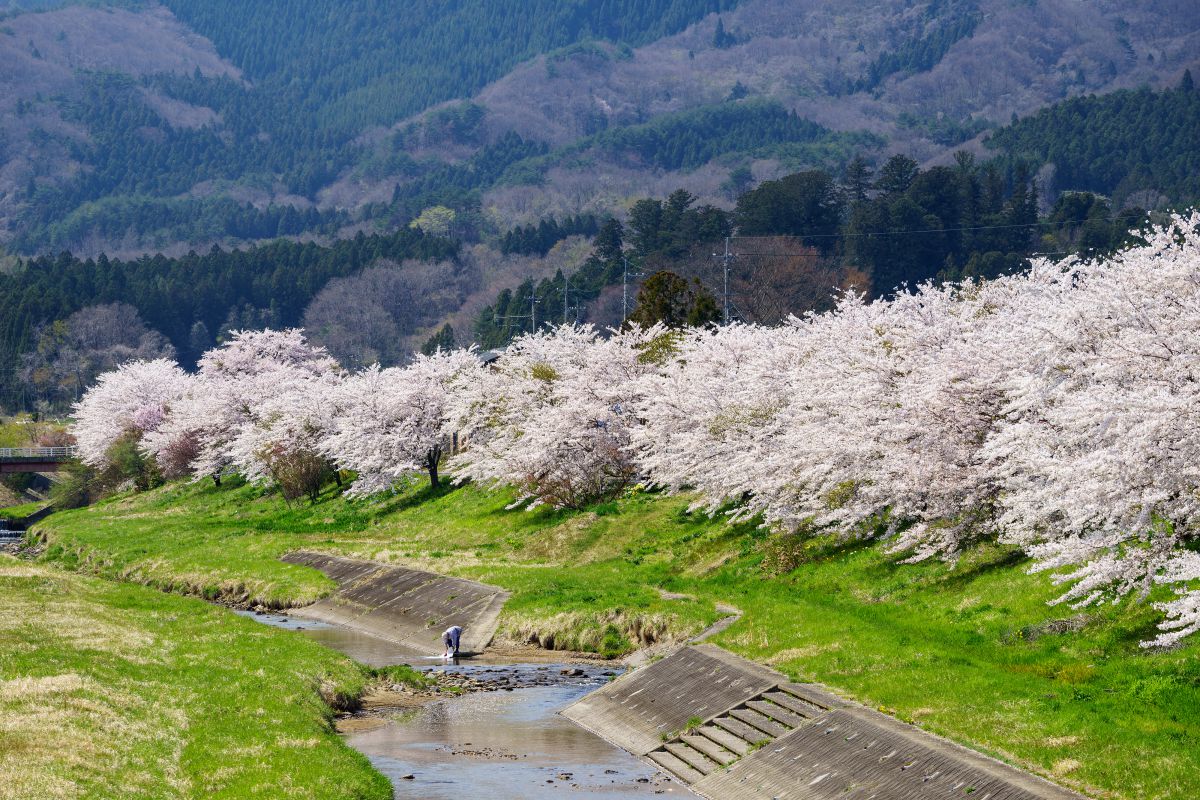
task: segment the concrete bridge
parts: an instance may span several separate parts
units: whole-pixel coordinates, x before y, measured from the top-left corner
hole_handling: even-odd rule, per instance
[[[76,458],[77,447],[33,447],[31,448],[0,448],[0,474],[19,473],[32,473],[55,472],[61,470],[65,464]]]

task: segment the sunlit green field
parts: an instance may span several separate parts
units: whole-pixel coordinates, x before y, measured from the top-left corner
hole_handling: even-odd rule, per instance
[[[514,592],[500,623],[503,637],[617,654],[649,639],[694,634],[719,617],[715,602],[729,603],[745,614],[715,642],[802,679],[826,683],[834,690],[1093,794],[1142,800],[1193,797],[1200,768],[1200,644],[1168,652],[1146,652],[1137,644],[1152,635],[1157,614],[1146,604],[1129,603],[1081,613],[1046,603],[1058,594],[1045,575],[1030,576],[1019,554],[992,546],[973,551],[954,568],[940,564],[900,566],[877,546],[835,547],[818,543],[800,551],[800,566],[780,575],[761,569],[769,537],[751,524],[734,527],[686,511],[687,499],[640,492],[584,512],[506,511],[511,496],[472,489],[411,492],[376,501],[349,501],[330,491],[316,505],[291,505],[254,487],[175,484],[141,496],[123,496],[93,508],[51,516],[39,529],[51,543],[45,558],[69,567],[214,598],[279,606],[310,601],[333,588],[320,573],[276,561],[287,550],[311,548],[414,565],[495,583]],[[664,599],[659,590],[688,595],[695,599]]]
[[[358,800],[391,798],[390,784],[332,731],[330,704],[347,703],[361,694],[370,676],[363,667],[294,633],[274,629],[195,599],[163,593],[137,585],[100,580],[0,555],[0,732],[0,798],[166,798],[206,798],[289,797]]]

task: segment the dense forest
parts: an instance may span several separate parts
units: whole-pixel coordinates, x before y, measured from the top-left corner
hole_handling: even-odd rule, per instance
[[[451,4],[429,0],[406,3],[401,12],[394,4],[377,0],[284,0],[266,5],[235,0],[166,0],[165,5],[190,27],[206,37],[264,90],[260,94],[279,99],[271,104],[293,121],[297,115],[345,138],[368,125],[390,123],[442,101],[471,93],[527,58],[581,41],[600,38],[636,46],[676,32],[709,13],[733,7],[736,0],[607,0],[584,3],[528,0],[519,4],[520,13],[514,13],[514,4],[484,0],[465,0]]]
[[[740,196],[732,213],[710,205],[697,205],[695,197],[681,189],[664,200],[645,198],[633,203],[625,223],[610,218],[600,226],[591,256],[581,270],[506,289],[475,318],[474,337],[485,347],[498,347],[540,325],[579,320],[616,325],[637,310],[639,298],[630,299],[626,287],[667,273],[699,283],[710,296],[724,295],[722,239],[732,236],[730,252],[732,317],[772,324],[786,316],[827,307],[835,289],[852,287],[878,298],[925,282],[995,277],[1020,271],[1037,252],[1057,257],[1076,251],[1095,258],[1133,241],[1130,235],[1146,221],[1146,211],[1132,207],[1115,214],[1105,199],[1082,191],[1064,194],[1045,218],[1038,215],[1038,189],[1027,164],[1006,171],[998,161],[980,165],[963,152],[952,166],[921,170],[915,161],[901,154],[891,158],[875,173],[864,159],[853,159],[838,180],[827,171],[810,170],[763,183]],[[622,286],[621,314],[588,311],[608,287]],[[683,282],[679,291],[695,292]]]
[[[589,159],[598,154],[635,168],[688,171],[717,159],[775,158],[785,165],[844,165],[856,152],[883,147],[883,140],[869,134],[835,132],[804,119],[775,102],[752,98],[738,99],[660,117],[643,124],[615,127],[554,150],[509,132],[458,163],[436,161],[415,162],[404,153],[413,139],[439,137],[458,143],[471,143],[481,122],[477,107],[464,102],[438,111],[418,127],[415,123],[394,136],[387,156],[388,166],[406,177],[396,184],[390,208],[376,211],[394,223],[403,222],[431,205],[445,205],[469,213],[480,204],[482,192],[497,186],[543,184],[547,170],[563,163]]]
[[[1025,36],[1014,49],[1034,61],[1000,65],[1038,96],[1027,109],[1077,91],[1132,84],[1127,67],[1152,84],[1191,63],[1188,47],[1147,32],[1147,13],[1105,9],[1075,44],[1043,40],[1017,23],[1049,12],[1029,3],[1030,12],[984,14],[979,0],[936,0],[851,9],[827,19],[807,7],[748,6],[735,0],[590,0],[570,3],[470,0],[449,4],[419,0],[400,11],[379,0],[284,0],[266,5],[225,0],[164,0],[165,10],[133,0],[10,0],[0,36],[1,54],[24,60],[0,132],[0,155],[10,166],[0,184],[5,203],[0,223],[7,252],[25,254],[200,248],[306,234],[328,237],[369,225],[397,228],[435,204],[453,208],[462,224],[480,227],[473,210],[490,202],[521,216],[522,187],[545,185],[549,199],[539,213],[618,212],[616,201],[598,188],[600,170],[627,170],[628,195],[661,191],[661,172],[708,171],[679,179],[708,202],[732,200],[748,185],[743,171],[752,160],[767,161],[771,176],[817,167],[838,173],[853,155],[882,153],[898,135],[924,160],[992,128],[1011,104],[986,86],[964,93],[945,72],[947,55],[968,72],[981,68],[980,42],[1007,33]],[[1052,189],[1080,188],[1112,195],[1119,205],[1140,190],[1155,189],[1170,201],[1190,196],[1186,153],[1194,152],[1192,112],[1146,90],[1072,101],[996,134],[997,152],[1017,160],[1060,164]],[[105,37],[152,35],[143,54],[92,53],[86,22],[119,18]],[[813,79],[793,80],[779,65],[780,48],[793,49]],[[924,100],[893,92],[914,76],[933,81]],[[757,15],[782,12],[777,32],[752,25]],[[1097,64],[1074,67],[1070,53],[1087,51]],[[883,26],[855,36],[851,20]],[[538,114],[550,114],[554,124],[538,125]],[[809,38],[826,43],[809,54]],[[591,198],[566,199],[583,189]]]
[[[716,158],[734,153],[757,157],[779,157],[785,160],[818,163],[848,159],[850,154],[867,146],[881,146],[883,141],[866,134],[835,133],[786,109],[777,102],[758,99],[736,102],[732,100],[725,103],[661,116],[648,123],[618,128],[596,135],[590,144],[622,159],[667,170],[694,169]]]
[[[598,231],[598,222],[595,216],[591,214],[571,216],[560,222],[553,217],[541,220],[537,225],[520,226],[505,233],[500,240],[500,249],[503,254],[540,255],[545,256],[555,244],[573,235],[595,236]]]
[[[358,236],[328,245],[282,241],[247,249],[132,260],[78,259],[67,253],[24,261],[10,274],[0,274],[0,371],[12,377],[7,405],[68,401],[86,368],[67,364],[96,326],[129,327],[136,335],[104,345],[115,352],[172,352],[186,365],[230,329],[305,324],[347,364],[403,360],[402,341],[459,309],[464,293],[481,285],[458,265],[459,243],[485,240],[507,257],[542,257],[566,237],[593,237],[592,253],[577,269],[503,290],[477,314],[467,338],[487,347],[500,347],[519,334],[549,323],[584,320],[608,326],[668,310],[680,318],[724,316],[724,268],[728,267],[730,317],[765,323],[828,306],[835,289],[852,287],[878,297],[928,281],[994,276],[1021,270],[1032,253],[1101,255],[1121,246],[1146,219],[1146,212],[1133,206],[1116,213],[1105,198],[1086,192],[1064,192],[1048,215],[1038,216],[1038,189],[1029,164],[996,160],[981,164],[962,152],[953,166],[921,170],[913,159],[897,154],[875,170],[865,158],[852,158],[840,175],[807,169],[741,192],[732,211],[700,202],[686,190],[633,202],[624,220],[583,215],[514,228],[501,234],[481,230],[479,213],[458,218],[445,208],[446,222],[404,227],[389,235]],[[465,342],[444,326],[425,344],[425,351]],[[398,265],[415,260],[445,263],[424,271]],[[732,237],[728,260],[723,257],[725,238]],[[163,337],[161,346],[145,339],[150,333]],[[129,308],[94,310],[118,302]],[[647,285],[659,295],[638,294]]]
[[[393,133],[364,168],[403,176],[391,199],[366,210],[393,233],[306,244],[284,241],[239,250],[206,249],[200,256],[80,259],[67,252],[20,261],[0,276],[0,373],[9,392],[2,405],[68,398],[30,383],[35,364],[61,362],[42,376],[68,371],[64,355],[95,326],[133,331],[113,352],[171,352],[185,364],[231,328],[305,324],[346,363],[401,360],[433,330],[424,350],[472,341],[495,348],[532,327],[566,320],[611,325],[669,308],[675,316],[724,314],[726,276],[730,317],[766,323],[827,306],[833,290],[852,287],[878,297],[922,282],[993,276],[1021,270],[1032,254],[1099,256],[1129,242],[1151,210],[1168,201],[1183,205],[1200,196],[1200,93],[1188,72],[1176,88],[1159,92],[1143,89],[1067,100],[995,132],[987,143],[998,155],[984,162],[960,152],[952,164],[924,169],[905,155],[877,161],[882,139],[827,130],[768,100],[735,91],[725,101],[602,131],[559,149],[509,133],[485,139],[483,108],[471,102],[450,104]],[[146,102],[148,88],[208,106],[247,89],[245,84],[198,75],[133,79],[98,73],[87,77],[87,97],[70,101],[70,116],[98,135],[75,154],[95,164],[67,190],[31,183],[40,201],[40,242],[58,247],[95,233],[116,238],[130,228],[201,241],[282,237],[317,231],[334,236],[353,216],[290,205],[246,205],[221,194],[187,194],[194,164],[227,183],[247,169],[294,176],[300,194],[320,184],[308,166],[336,171],[340,163],[329,156],[342,134],[334,123],[259,138],[261,107],[224,119],[237,133],[231,142],[207,128],[170,128]],[[555,164],[595,158],[658,170],[685,170],[717,160],[733,168],[722,190],[733,206],[719,207],[682,189],[665,197],[630,200],[619,220],[596,213],[552,216],[505,230],[482,206],[484,191],[502,185],[539,185]],[[426,141],[475,145],[459,161],[410,157]],[[770,158],[797,171],[755,185],[749,159]],[[281,56],[253,68],[303,76],[302,56]],[[360,325],[342,323],[364,292],[371,296]],[[561,261],[544,261],[565,240],[576,255]],[[162,134],[123,138],[128,125]],[[462,244],[493,255],[459,258]],[[968,20],[973,4],[946,6]],[[643,284],[660,293],[639,304]]]
[[[1118,203],[1141,190],[1154,190],[1175,203],[1191,202],[1200,196],[1200,91],[1188,71],[1176,89],[1158,92],[1145,88],[1074,98],[1058,103],[993,133],[986,144],[1010,160],[1019,159],[1055,165],[1057,186],[1109,195]]]
[[[872,61],[866,74],[852,84],[852,91],[869,91],[875,89],[887,78],[897,73],[915,73],[930,70],[956,42],[973,34],[982,16],[976,0],[933,0],[918,20],[917,29],[891,49],[885,51]]]
[[[232,328],[299,325],[312,298],[333,279],[355,274],[380,261],[399,263],[407,259],[435,260],[453,258],[458,245],[406,228],[389,235],[358,236],[327,246],[282,241],[243,250],[225,251],[215,248],[208,253],[169,258],[160,255],[131,261],[79,259],[67,254],[28,260],[11,274],[0,274],[0,375],[11,396],[0,397],[0,405],[28,404],[39,399],[29,386],[19,386],[14,378],[21,372],[22,354],[34,349],[52,321],[64,320],[85,307],[118,302],[132,306],[146,325],[166,337],[183,364],[189,364],[225,330]]]
[[[514,14],[509,4],[477,0],[447,5],[427,0],[406,4],[402,13],[379,0],[297,0],[268,4],[202,0],[168,0],[165,5],[243,72],[245,80],[201,75],[155,74],[139,79],[108,73],[85,74],[77,94],[53,98],[65,118],[88,132],[87,140],[63,139],[71,158],[88,167],[66,183],[32,179],[25,188],[27,207],[12,248],[27,253],[51,251],[91,235],[156,234],[165,241],[203,242],[224,236],[254,238],[277,235],[266,221],[240,225],[238,217],[257,213],[248,202],[210,202],[203,204],[204,225],[187,225],[188,207],[178,199],[198,183],[211,182],[270,187],[278,181],[287,193],[307,199],[367,154],[358,138],[367,127],[391,124],[442,101],[470,94],[527,58],[596,37],[634,46],[675,32],[707,14],[734,6],[734,0],[621,0],[568,4],[536,0]],[[219,123],[193,127],[172,125],[146,98],[146,91],[212,111]],[[442,188],[462,183],[435,171],[413,194],[422,196],[431,182]],[[513,160],[511,145],[483,160],[500,171]],[[338,219],[324,215],[306,221],[303,231],[329,230]],[[482,175],[472,185],[487,185]],[[23,101],[17,114],[30,110]],[[521,158],[535,154],[527,146]]]

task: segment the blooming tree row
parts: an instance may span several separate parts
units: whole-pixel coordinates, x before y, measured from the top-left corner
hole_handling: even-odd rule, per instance
[[[1147,243],[1102,263],[1037,261],[1027,273],[987,282],[932,286],[871,303],[848,293],[831,313],[805,316],[774,328],[746,325],[676,331],[655,327],[602,334],[590,328],[565,326],[522,337],[485,368],[470,350],[421,357],[408,366],[347,374],[297,331],[244,332],[203,357],[194,376],[165,361],[135,362],[103,377],[77,407],[76,433],[84,460],[100,465],[115,442],[133,435],[168,475],[215,476],[234,470],[255,481],[316,486],[339,469],[355,473],[352,494],[385,492],[406,475],[425,470],[435,485],[444,448],[459,445],[448,465],[456,479],[516,488],[518,505],[576,507],[613,495],[637,479],[692,494],[698,507],[786,530],[881,538],[906,561],[949,560],[984,538],[1020,546],[1065,589],[1060,600],[1081,606],[1148,593],[1158,584],[1173,587],[1176,596],[1159,605],[1166,618],[1153,644],[1168,645],[1200,628],[1200,282],[1200,217],[1189,217],[1147,236]]]

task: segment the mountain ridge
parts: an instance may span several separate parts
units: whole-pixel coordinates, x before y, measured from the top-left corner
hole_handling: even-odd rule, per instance
[[[839,167],[847,152],[798,152],[789,161],[746,147],[679,170],[640,165],[585,146],[588,137],[744,98],[773,103],[838,135],[882,137],[883,144],[859,148],[877,160],[903,150],[924,163],[946,162],[959,146],[982,154],[982,131],[1068,96],[1139,86],[1171,86],[1200,56],[1200,10],[1181,0],[1156,0],[1131,9],[1114,0],[1083,4],[1067,0],[937,0],[933,2],[744,0],[740,3],[665,1],[651,14],[616,4],[589,4],[577,14],[658,15],[654,34],[639,46],[591,40],[591,29],[572,17],[561,25],[576,41],[554,49],[556,17],[540,40],[548,48],[492,79],[477,75],[481,85],[388,125],[359,124],[341,145],[304,121],[339,114],[346,104],[299,103],[294,123],[265,129],[255,115],[268,79],[260,67],[248,77],[235,62],[255,39],[249,34],[224,53],[181,19],[217,13],[191,0],[67,6],[49,11],[11,15],[0,24],[0,53],[18,54],[24,78],[10,81],[0,107],[8,121],[0,132],[0,231],[17,251],[148,252],[294,236],[324,236],[408,223],[421,196],[405,194],[509,135],[547,148],[550,154],[517,175],[473,186],[460,174],[463,197],[476,196],[499,230],[554,214],[621,212],[630,197],[663,194],[682,186],[708,202],[731,203],[726,185],[735,170],[746,169],[759,181],[807,166]],[[131,74],[136,92],[123,99],[128,117],[149,120],[129,131],[116,119],[109,138],[151,137],[185,190],[136,195],[94,191],[76,198],[79,179],[96,170],[85,151],[98,133],[63,100],[81,88],[93,68]],[[402,135],[463,104],[481,110],[472,141],[444,137],[436,126],[423,142]],[[359,1],[312,8],[346,10],[345,32],[369,25],[375,4]],[[368,69],[357,85],[348,66],[327,78],[358,93],[378,79]],[[104,47],[118,48],[138,35],[139,64],[104,57]],[[510,20],[505,5],[480,1],[472,5],[480,19]],[[75,33],[85,25],[103,33],[83,40]],[[296,75],[318,68],[300,60]],[[379,54],[372,49],[361,63],[375,64]],[[278,42],[260,60],[278,57]]]

